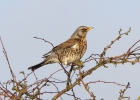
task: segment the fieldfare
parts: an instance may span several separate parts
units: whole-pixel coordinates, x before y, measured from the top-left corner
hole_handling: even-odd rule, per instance
[[[36,65],[30,67],[27,69],[31,69],[33,71],[47,64],[58,63],[60,63],[66,65],[70,65],[70,64],[75,62],[81,59],[85,52],[87,48],[87,45],[86,36],[89,30],[93,29],[93,27],[81,26],[76,29],[76,30],[68,40],[62,43],[55,47],[49,52],[43,55],[43,58],[45,58],[42,62]]]

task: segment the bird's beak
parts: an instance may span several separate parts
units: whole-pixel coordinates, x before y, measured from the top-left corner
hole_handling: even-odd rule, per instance
[[[93,27],[88,27],[87,31],[88,29],[88,31],[93,29]]]

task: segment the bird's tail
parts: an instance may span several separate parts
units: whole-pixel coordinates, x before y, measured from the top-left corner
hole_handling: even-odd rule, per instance
[[[33,71],[41,67],[45,64],[45,61],[43,61],[40,63],[35,65],[28,68],[28,70],[32,70]]]

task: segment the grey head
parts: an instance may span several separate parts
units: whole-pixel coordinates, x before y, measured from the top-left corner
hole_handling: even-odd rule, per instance
[[[79,26],[73,34],[72,34],[71,38],[86,38],[86,36],[89,30],[93,29],[93,27],[81,26],[80,27]]]

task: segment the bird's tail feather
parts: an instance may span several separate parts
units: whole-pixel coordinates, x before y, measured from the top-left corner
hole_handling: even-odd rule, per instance
[[[30,67],[27,69],[30,70],[31,69],[33,71],[41,67],[45,64],[45,61],[44,61],[40,63]]]

